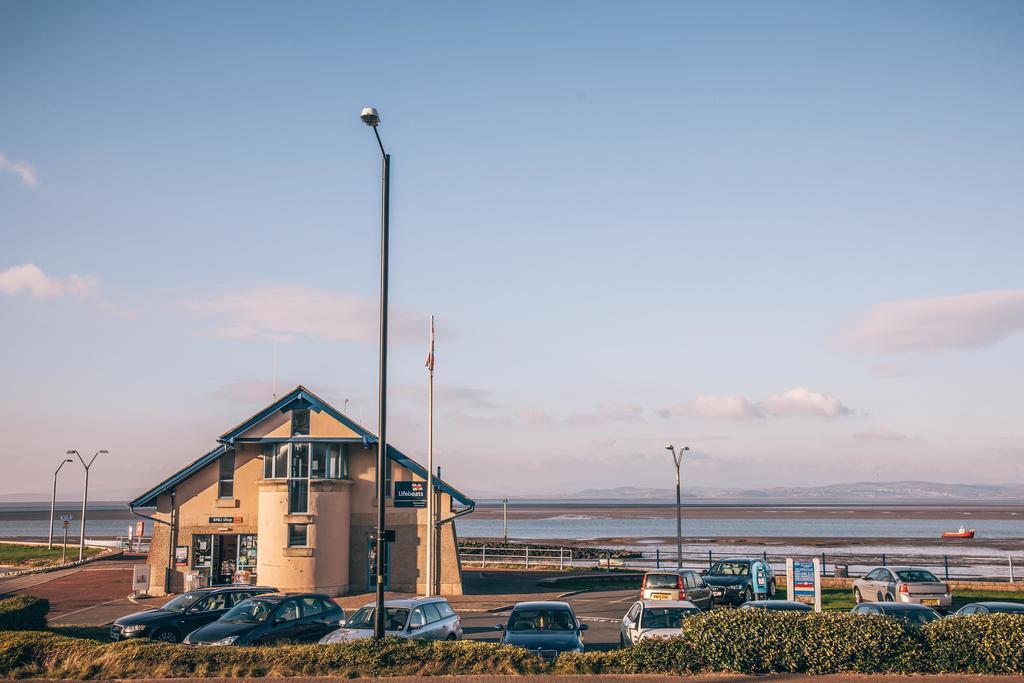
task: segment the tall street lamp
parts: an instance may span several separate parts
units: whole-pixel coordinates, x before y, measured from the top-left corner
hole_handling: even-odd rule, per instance
[[[682,545],[681,540],[681,499],[680,470],[682,462],[683,453],[690,450],[688,446],[682,446],[677,453],[673,445],[669,445],[665,448],[671,452],[676,469],[676,498],[677,544],[677,569],[681,569],[681,560],[682,556],[681,549]]]
[[[85,475],[81,517],[79,561],[84,560],[84,549],[87,509],[87,505],[89,474],[90,469],[96,458],[100,454],[107,454],[108,450],[100,450],[95,453],[87,464],[77,450],[68,450],[65,454],[77,456],[85,470]]]
[[[375,108],[367,107],[361,111],[360,120],[373,129],[382,157],[382,176],[380,280],[379,377],[378,393],[379,403],[377,471],[377,529],[375,561],[376,567],[376,605],[374,621],[374,638],[378,640],[384,638],[384,567],[386,546],[384,538],[385,527],[386,465],[386,411],[387,365],[388,297],[389,211],[390,171],[390,155],[385,152],[377,127],[380,123],[380,116]]]
[[[48,549],[52,548],[52,541],[55,506],[55,500],[57,481],[57,476],[59,472],[64,465],[74,461],[70,458],[65,458],[55,471],[53,477],[53,488],[51,500],[50,520],[50,524],[48,536]]]

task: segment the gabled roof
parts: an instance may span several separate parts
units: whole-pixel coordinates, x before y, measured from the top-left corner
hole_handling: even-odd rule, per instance
[[[300,384],[283,397],[275,401],[216,439],[221,445],[207,453],[130,502],[130,508],[155,506],[158,496],[168,492],[197,471],[214,462],[228,450],[233,448],[236,440],[247,431],[274,413],[298,409],[308,409],[326,413],[351,429],[362,438],[364,445],[377,444],[377,437],[360,425],[341,413]],[[427,469],[389,444],[386,449],[387,457],[410,470],[425,480],[427,476]],[[443,492],[451,495],[453,499],[466,506],[475,506],[475,502],[453,487],[435,477],[435,486]]]

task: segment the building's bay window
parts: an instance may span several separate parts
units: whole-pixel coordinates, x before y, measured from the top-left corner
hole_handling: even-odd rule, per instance
[[[288,481],[288,510],[290,514],[303,513],[308,512],[309,470],[309,444],[291,444],[291,466]]]
[[[310,477],[314,479],[348,479],[348,462],[345,444],[336,444],[314,443],[312,447],[312,456]]]
[[[290,514],[308,513],[309,484],[311,479],[348,479],[348,454],[345,444],[329,443],[274,443],[264,445],[263,451],[264,469],[264,479],[286,479],[288,483],[288,510]]]
[[[288,526],[288,534],[287,539],[288,543],[288,547],[306,547],[308,544],[308,524],[298,524],[290,523]]]

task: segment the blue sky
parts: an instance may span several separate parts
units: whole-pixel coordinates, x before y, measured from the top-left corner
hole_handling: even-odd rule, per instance
[[[7,476],[0,492],[47,491],[50,474],[66,448],[111,450],[95,488],[113,495],[141,490],[211,447],[215,436],[270,400],[276,345],[278,387],[303,382],[374,428],[379,157],[371,134],[356,117],[364,105],[380,108],[384,141],[393,155],[391,432],[398,447],[422,459],[425,448],[425,344],[429,314],[438,315],[437,459],[452,480],[471,492],[552,492],[621,485],[664,486],[672,473],[663,444],[688,442],[696,453],[685,474],[694,486],[759,486],[910,477],[954,481],[1024,481],[1022,411],[1024,200],[1024,7],[1018,3],[374,3],[5,3],[0,8],[0,311],[4,342],[0,368]]]

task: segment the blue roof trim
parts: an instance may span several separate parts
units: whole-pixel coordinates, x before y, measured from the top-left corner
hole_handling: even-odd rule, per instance
[[[292,441],[315,442],[361,443],[365,446],[377,443],[377,437],[358,424],[342,414],[304,387],[300,385],[283,397],[266,407],[219,438],[220,445],[129,503],[130,508],[155,506],[158,496],[167,492],[199,470],[215,461],[235,443],[284,442]],[[351,437],[332,439],[312,437],[278,438],[244,438],[239,436],[275,412],[307,407],[318,412],[324,412],[359,434],[358,438]],[[386,449],[386,456],[426,480],[428,476],[427,469],[389,444]],[[473,507],[476,502],[439,478],[435,478],[435,486],[463,505]]]
[[[254,415],[219,437],[218,442],[226,444],[230,444],[241,435],[277,411],[283,412],[293,409],[311,409],[317,412],[324,412],[354,431],[360,437],[372,443],[377,439],[363,427],[338,411],[303,386],[299,385],[280,399],[272,403]]]
[[[225,446],[221,445],[201,457],[192,463],[129,503],[129,508],[142,507],[155,507],[157,497],[171,489],[205,466],[215,461],[227,450]]]
[[[389,444],[386,449],[387,457],[394,461],[399,463],[425,480],[428,478],[428,472],[426,468],[402,453]],[[435,478],[435,486],[442,491],[450,495],[455,500],[466,506],[475,506],[475,502],[462,493],[439,478]]]

